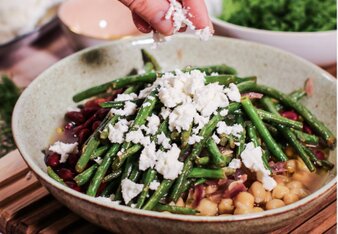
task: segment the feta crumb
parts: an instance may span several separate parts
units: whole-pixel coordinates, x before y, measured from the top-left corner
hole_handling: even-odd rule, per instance
[[[157,189],[160,185],[161,184],[157,181],[156,180],[152,181],[149,185],[149,189],[153,190],[157,190]]]
[[[49,147],[49,150],[58,154],[61,156],[60,159],[60,161],[61,163],[66,162],[67,159],[70,153],[77,152],[78,148],[77,150],[78,143],[77,142],[73,143],[65,143],[58,141]]]
[[[191,145],[192,145],[201,141],[203,138],[204,137],[200,136],[193,134],[195,135],[190,136],[188,140],[188,144]]]
[[[135,100],[137,97],[138,96],[134,93],[127,94],[121,93],[123,94],[118,94],[114,101],[126,101]]]
[[[275,180],[271,177],[270,176],[271,172],[264,167],[264,165],[262,157],[262,151],[261,147],[255,147],[253,142],[249,142],[251,143],[246,144],[244,151],[241,154],[242,161],[245,166],[252,171],[256,172],[257,178],[260,182],[262,182],[264,188],[269,191],[273,190],[273,188],[275,188],[277,184]]]
[[[154,114],[151,115],[151,116],[147,118],[148,123],[147,125],[146,134],[154,135],[157,131],[160,124],[160,120],[158,116]]]
[[[155,166],[156,160],[156,148],[155,143],[151,143],[151,144],[144,148],[141,153],[139,160],[139,169],[143,171],[144,171],[149,168],[153,168]]]
[[[220,115],[224,117],[224,116],[228,115],[228,109],[224,109],[220,111]]]
[[[98,157],[94,159],[95,162],[100,165],[102,163],[103,159],[100,157]]]
[[[240,102],[241,98],[241,95],[239,91],[237,86],[235,84],[231,83],[229,84],[229,88],[227,88],[224,90],[230,100],[236,102]]]
[[[238,169],[241,167],[241,160],[239,159],[232,159],[232,160],[229,164],[228,166],[229,168]]]
[[[135,197],[141,192],[144,186],[143,184],[138,184],[132,181],[127,178],[126,178],[121,181],[122,194],[125,204],[127,204]]]
[[[195,106],[191,103],[184,103],[173,110],[169,116],[169,128],[172,132],[175,128],[179,133],[183,130],[188,130],[193,122],[194,118],[197,114]]]
[[[181,172],[183,168],[183,162],[178,161],[178,158],[180,154],[180,150],[175,143],[172,148],[168,151],[167,152],[159,151],[157,153],[158,160],[156,164],[155,169],[161,174],[162,174],[165,179],[169,179],[171,180],[176,179]]]
[[[202,29],[196,30],[195,33],[202,41],[208,41],[213,35],[209,27],[208,26]]]
[[[142,106],[145,107],[151,106],[151,103],[147,102],[145,102],[145,104],[144,102]]]
[[[137,204],[131,204],[130,206],[131,208],[135,208]]]
[[[129,116],[135,114],[137,109],[137,105],[134,103],[130,101],[126,101],[124,105],[124,108],[122,109],[116,109],[112,108],[110,112],[113,114],[123,116]]]
[[[234,126],[228,126],[224,121],[217,123],[217,128],[216,132],[220,135],[221,134],[232,135],[237,138],[239,138],[241,134],[244,130],[242,126],[243,125],[237,124],[232,125]]]
[[[169,108],[162,107],[161,110],[160,115],[161,115],[163,119],[165,119],[170,115],[171,111]]]
[[[162,132],[158,135],[157,136],[157,144],[163,146],[164,149],[170,149],[171,147],[170,143],[170,139],[166,137],[166,135]]]
[[[219,144],[220,142],[220,138],[215,134],[213,134],[212,137],[213,141],[214,140],[216,144]]]
[[[124,142],[124,134],[128,131],[129,127],[128,126],[129,124],[127,120],[125,119],[120,119],[113,127],[112,124],[108,125],[109,132],[108,139],[113,143],[118,143],[120,144]]]
[[[143,134],[142,130],[140,129],[137,130],[128,132],[126,135],[126,139],[124,139],[128,142],[131,142],[135,144],[141,143],[141,141],[145,136]]]

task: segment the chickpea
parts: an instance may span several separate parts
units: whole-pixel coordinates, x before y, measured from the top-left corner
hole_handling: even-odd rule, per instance
[[[320,176],[318,174],[304,171],[297,171],[299,172],[295,172],[292,177],[293,179],[298,181],[302,183],[305,187],[309,188],[313,187],[316,183],[313,182],[316,181],[320,181]]]
[[[249,208],[251,209],[254,205],[254,196],[247,192],[240,192],[236,197],[234,201],[236,208]]]
[[[308,191],[306,189],[302,188],[293,188],[295,189],[291,189],[290,192],[291,193],[298,195],[299,198],[302,198],[307,196],[308,195]]]
[[[267,201],[266,208],[268,210],[269,210],[282,207],[286,205],[285,204],[282,200],[278,199],[274,199],[270,200],[268,203]]]
[[[264,202],[265,196],[266,196],[266,192],[263,186],[260,182],[257,181],[253,183],[250,188],[249,191],[254,197],[255,204],[256,203],[260,203]]]
[[[294,189],[303,188],[303,186],[301,182],[294,180],[292,181],[291,181],[285,185],[290,189]]]
[[[254,213],[263,212],[264,210],[260,207],[254,207],[251,211]]]
[[[199,215],[204,216],[215,216],[218,212],[218,208],[217,204],[213,202],[206,198],[202,199],[196,209],[200,212]]]
[[[299,200],[299,196],[297,194],[293,193],[289,192],[291,193],[286,194],[283,199],[284,203],[287,205],[295,202]]]
[[[292,158],[293,157],[295,153],[293,147],[289,146],[288,145],[285,149],[285,154],[290,158]]]
[[[273,177],[274,179],[278,184],[282,184],[287,183],[289,182],[289,178],[287,176],[281,175],[274,175]]]
[[[247,214],[252,213],[252,209],[248,207],[245,207],[241,208],[236,208],[234,212],[234,214]]]
[[[271,192],[267,191],[265,195],[264,202],[265,203],[266,203],[272,200],[272,197]]]
[[[297,164],[296,160],[288,160],[286,163],[287,171],[290,173],[294,173],[296,170]]]
[[[181,197],[177,200],[176,205],[176,206],[183,207],[185,207],[185,204],[182,198]]]
[[[289,188],[281,184],[277,184],[277,186],[273,189],[272,193],[272,197],[274,198],[281,199],[285,196],[285,194],[289,193]]]
[[[217,185],[210,185],[208,187],[207,185],[205,192],[207,193],[205,194],[210,194],[216,192],[218,187]]]
[[[235,208],[233,202],[233,200],[228,198],[229,199],[222,199],[221,201],[218,205],[218,209],[220,214],[229,214],[233,213],[233,212]]]

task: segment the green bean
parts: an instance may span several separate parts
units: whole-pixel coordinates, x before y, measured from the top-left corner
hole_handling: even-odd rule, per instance
[[[121,177],[120,182],[124,179],[129,177],[130,174],[132,170],[133,166],[133,165],[132,161],[134,160],[133,157],[128,157],[124,166],[124,168]],[[118,201],[122,200],[121,185],[121,183],[119,183],[119,185],[115,194],[114,200],[117,201]]]
[[[214,83],[216,83],[217,82],[218,84],[227,86],[231,83],[235,83],[236,81],[236,77],[233,75],[220,75],[216,76],[206,76],[205,79],[205,84]]]
[[[267,147],[278,160],[283,161],[287,161],[288,158],[286,156],[282,150],[275,141],[265,126],[263,122],[258,115],[256,111],[249,98],[245,97],[244,97],[241,102],[244,110],[251,120],[256,127],[256,128]]]
[[[278,129],[289,143],[290,144],[294,147],[297,152],[302,159],[305,164],[311,172],[315,171],[315,168],[309,156],[304,149],[303,145],[299,142],[293,132],[286,128],[285,126],[279,125]]]
[[[217,167],[223,167],[227,165],[231,159],[230,157],[224,157],[220,151],[217,145],[213,139],[211,138],[209,138],[206,143],[206,146],[210,154],[211,162]]]
[[[141,83],[151,83],[155,81],[157,77],[157,75],[155,72],[153,72],[148,73],[122,77],[106,83],[93,87],[92,87],[77,94],[73,96],[73,101],[75,102],[79,102],[83,100],[97,95],[106,92],[109,88],[116,89],[123,88],[127,86],[127,85],[131,85]]]
[[[335,165],[329,161],[327,160],[321,160],[322,166],[324,169],[328,170],[332,170],[333,169]]]
[[[91,196],[95,196],[99,187],[102,182],[102,180],[106,173],[112,161],[112,159],[117,153],[119,149],[119,144],[113,144],[108,151],[105,156],[103,160],[99,166],[87,190],[87,195]]]
[[[96,149],[99,146],[100,142],[96,137],[92,137],[82,150],[82,153],[77,163],[75,168],[78,173],[80,173],[86,168],[87,164],[89,161],[92,154]]]
[[[246,85],[245,84],[245,88],[241,87],[241,90],[258,92],[272,97],[278,100],[283,104],[293,109],[299,113],[316,133],[321,136],[325,140],[327,145],[332,148],[336,143],[336,138],[332,132],[321,122],[310,112],[307,108],[297,101],[291,98],[287,95],[275,89],[266,86],[254,84]]]
[[[145,174],[144,175],[143,183],[144,185],[143,189],[137,201],[136,208],[141,208],[143,205],[147,197],[149,189],[149,186],[152,181],[154,181],[154,180],[156,176],[156,171],[152,169],[149,168]]]
[[[232,74],[234,75],[238,72],[233,68],[224,64],[220,65],[214,65],[210,66],[198,67],[189,66],[181,70],[184,72],[189,72],[193,70],[198,70],[205,73],[207,75],[209,75],[213,73],[224,74]]]
[[[203,156],[205,157],[198,157],[195,159],[195,163],[198,165],[205,165],[209,163],[210,162],[210,158],[207,156]]]
[[[294,91],[289,94],[290,98],[291,98],[298,101],[299,100],[305,96],[307,95],[307,94],[303,88],[299,89],[298,89]]]
[[[208,180],[204,178],[200,178],[197,180],[196,181],[194,184],[194,186],[196,186],[204,183]]]
[[[161,183],[160,185],[154,193],[143,207],[142,209],[147,210],[152,210],[163,196],[168,193],[169,190],[172,185],[173,185],[174,181],[175,180],[172,180],[164,179]]]
[[[90,157],[90,159],[95,159],[102,156],[109,148],[111,146],[107,145],[103,145],[103,146],[97,148]]]
[[[292,129],[298,140],[306,144],[313,145],[318,145],[319,143],[319,139],[316,135],[308,134],[304,132],[298,130],[294,130]]]
[[[303,129],[303,123],[298,121],[291,120],[289,119],[276,114],[270,113],[266,111],[260,109],[256,109],[256,111],[261,119],[266,121],[270,123],[280,124],[291,128],[298,129]]]
[[[188,142],[192,131],[192,126],[190,126],[188,130],[183,131],[181,134],[181,148],[184,148],[188,146]]]
[[[148,63],[152,64],[153,67],[155,71],[161,71],[162,68],[161,67],[158,62],[154,57],[154,56],[150,54],[147,50],[143,49],[141,49],[142,58],[145,65]]]
[[[218,169],[214,169],[196,168],[192,168],[188,176],[188,178],[199,178],[218,179],[224,179],[226,175],[225,176],[225,172],[232,174],[235,172],[235,169],[227,168],[230,169],[225,171],[223,168]]]
[[[245,145],[246,132],[244,128],[243,130],[240,134],[239,140],[239,144],[236,149],[236,153],[235,154],[236,158],[238,158],[244,149]],[[239,123],[242,127],[244,121],[242,116],[239,116],[237,119],[238,125]],[[228,157],[229,159],[230,161],[230,157]]]
[[[106,197],[111,196],[112,192],[113,192],[114,188],[120,181],[118,180],[114,180],[112,181],[108,184],[100,195],[101,196]]]
[[[117,178],[122,174],[122,170],[120,169],[118,170],[113,172],[107,175],[102,179],[102,183],[105,183],[113,180]]]
[[[310,149],[303,145],[302,146],[305,152],[313,163],[316,165],[321,167],[322,165],[321,160],[319,160],[316,156]]]
[[[250,76],[246,77],[236,77],[236,81],[235,84],[238,84],[244,82],[250,81],[257,82],[257,77],[255,76]]]
[[[132,102],[139,106],[140,105],[141,105],[144,100],[145,99],[135,99],[137,100],[120,101],[109,101],[98,104],[103,108],[111,108],[118,109],[123,108],[126,102]]]
[[[56,174],[52,168],[48,166],[47,169],[47,174],[53,179],[58,182],[62,184],[65,184],[62,178],[61,178]]]
[[[74,181],[78,184],[76,185],[81,186],[85,184],[89,181],[96,170],[98,166],[99,165],[95,164],[93,165],[81,173],[77,175],[74,179]]]
[[[167,211],[168,212],[176,214],[194,215],[200,212],[197,211],[197,210],[189,208],[176,206],[167,205],[157,204],[154,208],[154,210],[161,212]]]
[[[120,155],[116,158],[112,165],[113,172],[114,170],[118,170],[122,165],[126,158],[130,157],[134,155],[140,151],[143,147],[142,145],[138,144],[134,145],[131,146],[131,147],[127,149]]]

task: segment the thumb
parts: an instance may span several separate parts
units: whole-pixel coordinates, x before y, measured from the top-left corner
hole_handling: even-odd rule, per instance
[[[153,29],[164,35],[171,35],[173,32],[173,22],[169,19],[165,19],[165,15],[169,8],[169,4],[167,0],[120,0],[120,2],[127,6],[133,13],[139,16],[145,21],[151,25]]]

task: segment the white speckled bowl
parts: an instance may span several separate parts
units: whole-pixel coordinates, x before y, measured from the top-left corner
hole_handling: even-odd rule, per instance
[[[336,182],[336,171],[332,171],[322,187],[307,197],[293,204],[281,208],[260,213],[244,215],[212,217],[187,216],[145,211],[103,202],[70,189],[56,182],[46,174],[46,168],[41,150],[47,147],[55,130],[61,124],[66,108],[73,105],[72,96],[76,93],[91,86],[102,83],[126,74],[134,67],[141,68],[142,62],[140,48],[150,48],[152,39],[139,38],[114,42],[110,44],[84,50],[66,58],[44,72],[24,91],[16,105],[13,116],[13,131],[18,148],[29,166],[37,176],[41,182],[57,199],[79,215],[90,221],[114,232],[135,233],[179,233],[183,232],[198,233],[245,233],[261,233],[285,226],[298,216],[320,205],[335,188]],[[273,48],[239,40],[216,37],[208,42],[202,42],[189,36],[178,37],[154,50],[150,50],[166,69],[180,68],[187,65],[205,65],[225,63],[237,68],[240,75],[257,75],[260,83],[268,84],[281,90],[287,92],[303,86],[304,81],[309,77],[313,78],[315,88],[313,97],[304,100],[304,104],[332,129],[336,130],[336,80],[330,75],[321,69],[302,59],[295,56]],[[336,164],[336,150],[330,155],[330,160]]]

